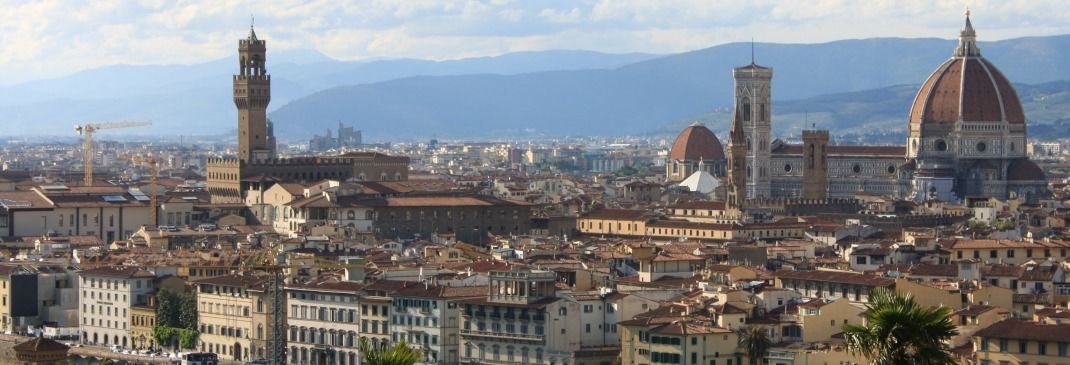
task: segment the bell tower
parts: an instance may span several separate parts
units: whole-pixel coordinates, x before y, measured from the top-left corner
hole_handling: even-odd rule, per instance
[[[746,197],[752,198],[761,197],[769,197],[771,192],[771,81],[773,74],[773,69],[755,64],[752,58],[752,63],[746,66],[735,68],[733,72],[735,84],[735,110],[733,123],[741,123],[746,153],[744,164],[746,179]]]
[[[255,31],[251,25],[248,38],[239,40],[239,73],[233,76],[233,97],[238,113],[238,157],[241,162],[248,163],[274,158],[272,149],[268,142],[269,138],[268,132],[266,109],[270,101],[270,76],[266,70],[266,42],[257,38]]]
[[[829,132],[826,130],[805,130],[802,132],[803,144],[803,185],[802,198],[807,199],[818,199],[823,200],[827,198],[828,186],[828,177],[827,154],[826,148],[829,142]]]

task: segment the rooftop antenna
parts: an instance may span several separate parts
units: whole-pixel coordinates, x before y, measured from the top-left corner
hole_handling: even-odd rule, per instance
[[[751,64],[753,65],[755,64],[754,47],[754,39],[752,35],[751,44]]]

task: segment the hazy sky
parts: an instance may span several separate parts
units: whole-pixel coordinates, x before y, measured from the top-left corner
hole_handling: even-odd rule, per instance
[[[0,0],[0,84],[60,76],[85,69],[114,64],[157,64],[196,63],[232,56],[238,39],[247,35],[251,14],[255,14],[257,34],[269,42],[269,50],[311,48],[337,59],[399,58],[450,59],[543,49],[582,49],[609,52],[672,53],[738,41],[806,43],[849,38],[884,37],[955,37],[962,22],[962,13],[969,5],[981,41],[1025,36],[1069,33],[1070,5],[1064,0],[1005,0],[1001,1],[925,0],[817,0],[813,1],[715,0],[672,1],[592,0],[564,1],[516,0],[460,1],[438,0],[378,0],[356,1],[330,0],[218,0],[196,1],[154,0],[94,0],[90,1]]]

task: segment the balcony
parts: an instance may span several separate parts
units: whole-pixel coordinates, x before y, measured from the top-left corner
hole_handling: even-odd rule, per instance
[[[769,359],[792,360],[795,358],[795,354],[793,352],[783,351],[770,351],[765,358]]]
[[[487,338],[504,339],[509,339],[523,341],[528,341],[543,342],[545,335],[526,334],[502,332],[484,331],[464,329],[460,329],[460,335],[474,336]]]

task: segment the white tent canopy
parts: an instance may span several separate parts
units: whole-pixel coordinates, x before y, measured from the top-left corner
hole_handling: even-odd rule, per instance
[[[680,183],[679,186],[688,188],[692,192],[696,192],[704,194],[708,194],[714,191],[718,187],[720,186],[720,181],[716,178],[707,172],[701,170],[694,173]]]

